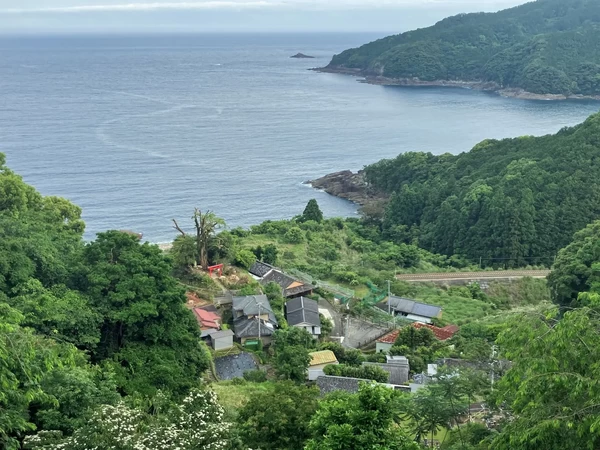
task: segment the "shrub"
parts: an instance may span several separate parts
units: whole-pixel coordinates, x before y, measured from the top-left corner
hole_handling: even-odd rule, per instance
[[[341,364],[339,365],[329,365],[324,368],[324,372],[326,375],[365,379],[375,381],[381,383],[387,383],[389,380],[389,373],[376,366],[366,366],[352,367]]]
[[[267,374],[265,371],[261,370],[252,370],[244,372],[243,376],[244,380],[248,381],[249,382],[262,383],[267,381]]]
[[[336,358],[341,365],[354,366],[359,367],[365,360],[363,354],[359,350],[353,349],[347,349],[340,344],[336,342],[324,342],[319,345],[319,350],[331,350],[335,354]]]
[[[237,266],[247,270],[253,265],[256,260],[256,256],[251,250],[244,249],[237,252],[234,262]]]
[[[305,238],[304,232],[298,227],[292,227],[285,233],[284,238],[285,241],[292,244],[298,244],[304,242]]]
[[[379,352],[381,353],[376,353],[370,354],[366,356],[366,360],[369,362],[382,363],[386,363],[386,355],[387,354]]]

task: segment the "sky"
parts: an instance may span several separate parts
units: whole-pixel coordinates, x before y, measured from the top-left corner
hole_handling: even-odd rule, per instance
[[[431,25],[442,18],[464,12],[495,11],[523,3],[527,0],[155,0],[0,0],[0,32],[6,34],[61,33],[89,33],[106,32],[125,33],[168,32],[311,32],[321,31],[344,32],[399,32]]]

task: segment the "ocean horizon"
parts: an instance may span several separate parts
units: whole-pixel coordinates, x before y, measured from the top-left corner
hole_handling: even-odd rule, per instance
[[[269,219],[287,219],[301,213],[309,199],[316,198],[327,217],[357,215],[357,205],[310,188],[302,182],[339,170],[360,170],[364,165],[408,151],[427,151],[437,154],[466,152],[483,139],[549,134],[578,123],[600,108],[600,102],[572,101],[555,102],[508,99],[492,94],[457,88],[411,88],[364,85],[351,76],[313,72],[307,69],[326,65],[334,54],[386,35],[382,33],[226,33],[208,34],[0,36],[0,135],[8,166],[44,194],[65,197],[82,207],[87,227],[86,240],[107,229],[127,229],[143,233],[145,241],[170,242],[176,235],[171,218],[190,230],[193,208],[209,209],[226,219],[229,227],[247,227]],[[315,59],[291,59],[298,52],[313,55]]]

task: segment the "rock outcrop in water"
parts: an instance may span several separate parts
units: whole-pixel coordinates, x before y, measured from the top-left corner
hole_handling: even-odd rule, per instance
[[[320,189],[331,195],[351,201],[362,206],[385,198],[384,196],[372,190],[365,181],[364,172],[360,171],[356,173],[348,170],[334,173],[333,173],[312,181],[307,181],[306,184],[310,184],[313,188]]]
[[[307,55],[302,53],[297,53],[297,54],[290,57],[290,58],[303,59],[314,59],[314,56]]]

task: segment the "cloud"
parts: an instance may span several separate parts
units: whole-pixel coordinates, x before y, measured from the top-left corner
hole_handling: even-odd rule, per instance
[[[216,1],[192,2],[163,2],[141,3],[109,4],[70,6],[31,8],[16,8],[0,9],[0,13],[7,14],[50,13],[70,13],[103,12],[152,11],[161,10],[196,10],[219,9],[249,9],[280,5],[282,2],[274,1],[228,1],[214,0]]]
[[[340,9],[371,8],[375,9],[414,6],[468,5],[484,7],[493,4],[494,6],[513,5],[521,2],[517,0],[205,0],[207,1],[178,2],[174,1],[168,2],[134,2],[118,4],[98,4],[48,7],[14,8],[8,8],[0,9],[0,14],[71,13],[118,12],[152,11],[167,10],[234,10],[272,8],[297,8],[322,10],[329,9]]]

